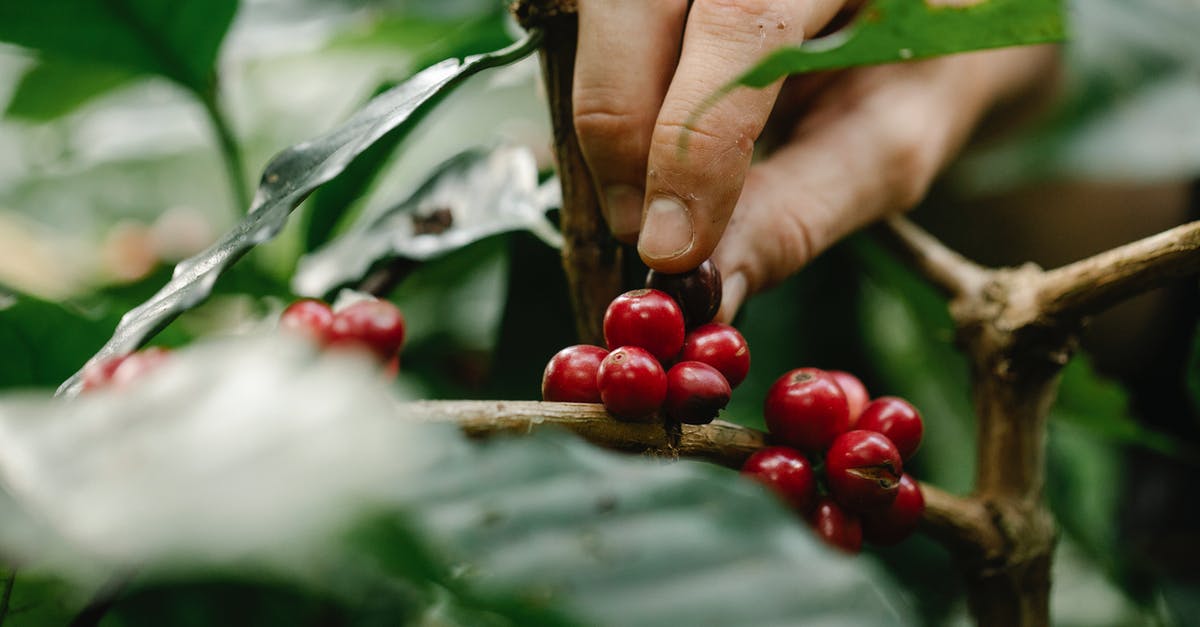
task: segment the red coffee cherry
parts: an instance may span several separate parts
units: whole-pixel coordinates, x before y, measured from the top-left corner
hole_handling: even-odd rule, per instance
[[[123,355],[110,358],[90,364],[85,368],[83,374],[81,391],[85,392],[101,388],[109,384],[115,371],[129,355]]]
[[[835,438],[846,430],[848,425],[848,406],[844,393],[831,376],[823,371],[815,368],[801,368],[786,373],[775,382],[769,390],[764,406],[764,414],[768,430],[781,443],[804,451],[817,452],[825,450]]]
[[[88,366],[83,373],[82,391],[89,391],[105,387],[117,389],[124,388],[158,366],[169,358],[170,351],[160,347],[150,347],[127,355],[114,357]]]
[[[870,401],[869,394],[864,384],[856,376],[844,371],[831,370],[827,373],[833,377],[846,396],[849,409],[849,428],[855,428],[855,424],[864,409]]]
[[[868,404],[859,418],[856,428],[873,431],[883,434],[895,444],[903,459],[907,460],[919,449],[923,436],[923,420],[916,408],[906,401],[897,397],[881,397]]]
[[[603,330],[606,343],[610,350],[626,346],[643,348],[662,362],[669,362],[679,354],[684,338],[684,325],[682,313],[677,303],[666,294],[658,290],[644,289],[627,292],[614,299],[607,309],[603,322]]]
[[[588,345],[575,345],[563,349],[552,357],[545,368],[541,388],[543,400],[559,402],[600,403],[601,398],[597,382],[597,374],[602,360],[608,355],[608,351],[600,347]]]
[[[688,333],[679,359],[705,363],[717,369],[726,379],[731,387],[737,387],[745,378],[750,367],[750,353],[745,339],[735,327],[721,323],[708,323],[700,326]]]
[[[742,469],[743,475],[754,478],[766,485],[798,512],[807,512],[813,504],[816,496],[816,482],[811,464],[801,453],[791,448],[774,446],[760,449],[748,458]]]
[[[691,271],[678,274],[668,274],[650,270],[646,278],[645,287],[662,291],[675,300],[682,310],[686,327],[690,328],[711,321],[719,311],[722,295],[722,286],[720,273],[710,259]]]
[[[319,344],[324,344],[329,340],[330,330],[334,317],[332,310],[327,304],[319,300],[311,299],[301,299],[290,304],[282,313],[279,320],[279,328],[299,333],[314,340]]]
[[[688,424],[706,424],[712,421],[729,402],[731,395],[731,387],[720,372],[707,364],[694,361],[684,361],[678,363],[667,372],[667,394],[663,409],[666,416],[675,421]]]
[[[402,313],[394,304],[383,300],[363,300],[352,304],[334,314],[329,333],[329,345],[334,346],[358,345],[367,349],[379,358],[380,362],[385,362],[398,352],[403,343],[405,335],[405,323]]]
[[[832,546],[849,554],[856,554],[862,549],[863,534],[862,527],[859,517],[841,507],[834,500],[823,496],[817,503],[807,520],[819,537]]]
[[[661,366],[651,353],[639,347],[625,346],[612,351],[602,360],[597,375],[597,383],[603,403],[608,412],[620,419],[628,421],[640,421],[652,417],[662,406],[667,394],[667,377]]]
[[[925,501],[918,483],[908,474],[902,474],[895,499],[888,508],[880,511],[864,514],[862,520],[864,537],[870,542],[877,545],[886,546],[897,544],[913,534],[922,518],[925,507]]]
[[[856,430],[841,434],[830,446],[825,459],[826,480],[833,497],[843,506],[854,511],[863,512],[883,509],[890,505],[896,496],[902,472],[901,456],[889,438],[873,431]]]

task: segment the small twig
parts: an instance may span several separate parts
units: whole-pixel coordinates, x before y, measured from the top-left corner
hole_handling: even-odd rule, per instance
[[[532,401],[418,401],[399,405],[399,414],[410,419],[455,423],[470,437],[484,437],[505,433],[526,434],[540,428],[564,428],[603,448],[666,457],[678,457],[703,460],[734,469],[740,469],[746,458],[766,444],[767,436],[761,431],[718,420],[706,425],[681,425],[682,433],[677,446],[673,445],[666,428],[660,423],[628,423],[615,420],[598,404],[536,402]],[[947,546],[956,549],[965,549],[975,554],[989,554],[1003,547],[1003,541],[986,507],[975,499],[956,496],[922,483],[926,504],[924,531]]]
[[[232,196],[231,201],[235,206],[234,217],[240,217],[249,210],[251,201],[247,189],[241,152],[237,139],[226,117],[218,105],[214,88],[213,93],[199,95],[199,98],[211,124],[216,138]]]
[[[934,285],[950,297],[954,297],[977,292],[988,280],[990,273],[988,269],[969,260],[946,246],[923,229],[905,218],[896,216],[883,220],[878,231],[884,241]]]
[[[929,484],[921,483],[921,488],[925,501],[925,513],[921,525],[922,531],[947,547],[952,553],[973,555],[979,557],[987,556],[1002,552],[1006,542],[994,523],[993,517],[984,503],[974,498],[956,496]]]
[[[1200,221],[1195,221],[1044,273],[1039,285],[1037,301],[1042,314],[1052,317],[1080,317],[1099,312],[1123,300],[1159,287],[1173,280],[1200,273]]]

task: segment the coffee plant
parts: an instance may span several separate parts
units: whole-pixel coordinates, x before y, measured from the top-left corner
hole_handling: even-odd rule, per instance
[[[1196,357],[1157,406],[1092,368],[1084,334],[1090,319],[1139,295],[1193,281],[1200,270],[1200,222],[1165,225],[1157,234],[1050,267],[974,261],[902,216],[889,217],[827,252],[775,290],[756,296],[729,325],[720,319],[723,277],[711,261],[681,275],[650,271],[608,233],[571,119],[578,22],[574,0],[409,4],[406,14],[376,2],[66,0],[0,4],[0,70],[19,67],[0,132],[20,135],[31,161],[20,183],[0,160],[0,242],[36,270],[0,259],[0,407],[0,625],[338,624],[601,625],[931,624],[1032,625],[1186,624],[1198,606],[1190,571],[1157,564],[1124,542],[1155,484],[1166,499],[1182,500],[1200,455],[1187,431],[1143,420],[1164,407],[1195,412]],[[1138,17],[1152,32],[1106,31],[1132,11],[1120,1],[982,0],[975,2],[877,0],[855,4],[846,24],[799,46],[773,50],[690,113],[694,122],[732,95],[798,75],[1019,45],[1060,44],[1075,78],[1059,109],[1032,133],[969,154],[957,174],[1005,186],[1052,174],[1131,172],[1146,136],[1190,145],[1136,162],[1162,176],[1194,177],[1200,136],[1165,123],[1193,118],[1196,14],[1181,0],[1155,0]],[[71,221],[82,204],[126,270],[73,283],[58,278],[71,255],[47,256],[5,232],[31,230],[6,216],[8,205]],[[165,97],[207,129],[194,158],[147,149],[120,168],[87,164],[90,116],[123,115],[127,135],[157,130],[150,102]],[[306,106],[301,132],[280,142],[277,111],[234,115],[272,81]],[[1142,73],[1097,75],[1101,35],[1123,44]],[[189,205],[236,208],[214,220],[229,228],[198,243]],[[1145,106],[1163,116],[1120,117],[1135,74],[1149,76]],[[1194,532],[1166,538],[1185,565],[1198,543]],[[1135,138],[1099,165],[1086,146],[1111,146],[1113,136]],[[253,189],[245,165],[271,153]],[[153,227],[128,226],[134,206]],[[1138,472],[1174,468],[1171,482]],[[506,108],[525,117],[505,128]],[[325,78],[339,88],[305,90]],[[1175,339],[1179,354],[1200,353]]]

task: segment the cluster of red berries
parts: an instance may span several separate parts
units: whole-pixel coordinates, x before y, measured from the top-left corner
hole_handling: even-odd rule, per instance
[[[359,300],[335,310],[326,303],[315,299],[302,299],[292,303],[282,312],[279,322],[280,328],[307,336],[323,348],[337,349],[348,348],[364,349],[377,358],[390,375],[399,369],[399,352],[405,337],[405,320],[399,308],[387,300],[369,299]]]
[[[603,403],[607,411],[621,421],[646,421],[661,413],[669,420],[690,424],[704,424],[713,420],[729,402],[732,390],[746,378],[750,364],[750,354],[745,339],[733,326],[711,322],[720,307],[720,274],[709,260],[696,269],[684,274],[666,275],[650,271],[646,288],[623,293],[609,305],[602,325],[607,348],[580,344],[563,349],[549,360],[542,379],[542,396],[545,401]]]
[[[871,401],[864,385],[850,373],[803,368],[785,373],[769,390],[764,409],[768,431],[776,445],[760,449],[746,461],[742,472],[766,484],[807,519],[822,539],[847,552],[857,553],[865,540],[878,545],[893,545],[905,539],[914,531],[924,511],[924,498],[916,481],[903,471],[903,461],[908,460],[919,447],[923,434],[923,421],[915,407],[898,397],[882,397]]]

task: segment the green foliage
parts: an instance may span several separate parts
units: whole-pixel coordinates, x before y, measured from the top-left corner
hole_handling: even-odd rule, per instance
[[[965,6],[930,6],[935,3],[906,0],[875,0],[863,8],[853,24],[842,34],[775,51],[747,71],[725,90],[741,85],[760,88],[790,74],[917,59],[973,50],[1058,41],[1066,35],[1062,0],[985,0]]]
[[[339,174],[355,157],[409,119],[411,115],[439,94],[452,89],[468,77],[484,69],[505,65],[525,57],[535,49],[539,38],[532,35],[510,47],[489,54],[476,56],[461,62],[451,60],[431,67],[376,98],[340,126],[315,139],[298,144],[278,154],[264,169],[254,208],[244,219],[204,251],[179,263],[169,282],[151,298],[125,315],[111,338],[97,353],[96,359],[132,351],[164,328],[180,314],[204,301],[223,272],[257,245],[274,237],[283,229],[292,210],[315,189]],[[68,393],[77,392],[81,373],[75,373],[59,390]]]
[[[66,305],[48,302],[25,296],[18,296],[7,306],[0,307],[0,353],[6,356],[0,362],[0,388],[53,387],[69,376],[103,343],[116,321],[115,315],[99,315],[72,308]]]
[[[237,9],[237,0],[182,0],[171,2],[152,0],[62,0],[54,3],[12,2],[0,3],[0,40],[27,47],[50,59],[59,59],[108,67],[104,72],[120,71],[163,76],[198,94],[210,94],[215,82],[214,65],[219,47]],[[63,87],[64,95],[78,97],[78,92],[68,82]],[[29,82],[45,90],[45,83]],[[33,96],[17,94],[17,101]],[[97,79],[88,80],[94,86]]]
[[[436,100],[382,138],[356,158],[341,174],[314,192],[301,217],[305,249],[311,251],[328,241],[351,208],[362,199],[408,133],[436,103]],[[414,66],[420,69],[446,58],[461,58],[502,48],[512,42],[503,29],[503,12],[497,9],[491,13],[456,27],[446,35],[448,24],[444,22],[431,23],[422,21],[415,25],[408,20],[389,21],[375,37],[385,38],[391,42],[413,38],[428,41]],[[377,88],[373,97],[393,88],[397,83],[389,81]]]
[[[92,98],[128,83],[136,78],[135,74],[126,69],[73,60],[55,59],[42,59],[22,76],[4,113],[8,116],[38,122],[48,121],[71,112]]]

